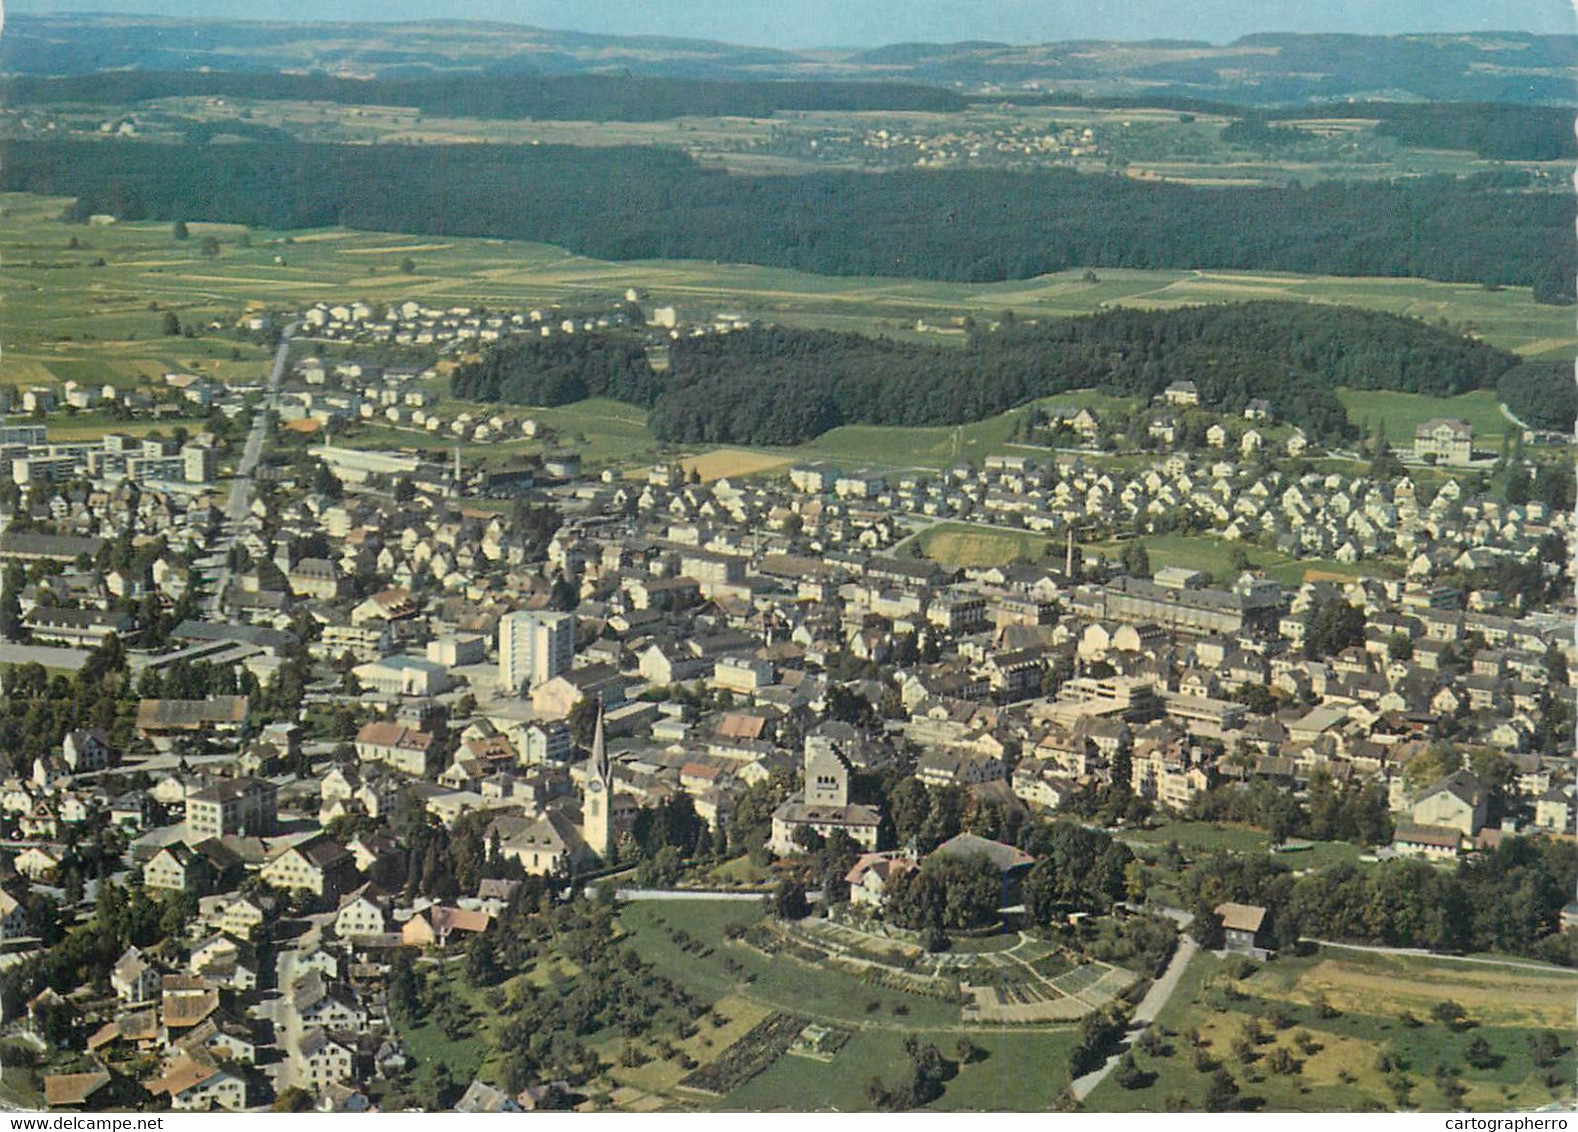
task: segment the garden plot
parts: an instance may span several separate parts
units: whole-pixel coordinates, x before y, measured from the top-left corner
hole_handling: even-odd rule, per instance
[[[792,1015],[777,1013],[770,1015],[722,1052],[717,1059],[697,1069],[681,1079],[678,1085],[680,1089],[722,1097],[740,1086],[776,1062],[801,1035],[806,1026],[806,1020]]]

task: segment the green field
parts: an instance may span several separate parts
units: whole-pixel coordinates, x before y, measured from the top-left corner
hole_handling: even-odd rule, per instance
[[[1269,834],[1251,827],[1222,822],[1177,821],[1166,823],[1155,829],[1124,833],[1123,839],[1138,844],[1160,846],[1174,840],[1187,853],[1206,853],[1227,851],[1239,854],[1266,853],[1271,850]],[[1348,842],[1312,842],[1308,849],[1278,855],[1279,860],[1294,868],[1324,867],[1344,863],[1357,863],[1359,849]]]
[[[1501,412],[1499,400],[1493,391],[1480,390],[1450,398],[1386,391],[1357,390],[1342,388],[1337,392],[1350,420],[1372,434],[1383,424],[1389,442],[1393,448],[1405,454],[1412,446],[1416,427],[1425,421],[1440,417],[1459,417],[1473,427],[1476,448],[1498,452],[1502,436],[1513,426]]]
[[[1252,567],[1287,585],[1302,584],[1307,573],[1345,578],[1363,575],[1385,576],[1397,573],[1386,561],[1362,561],[1350,564],[1320,559],[1292,558],[1278,551],[1244,543],[1232,543],[1206,535],[1148,535],[1141,539],[1153,570],[1168,566],[1178,566],[1205,571],[1219,584],[1231,581],[1236,575],[1232,562],[1233,550],[1243,549]],[[1087,561],[1099,555],[1115,562],[1120,561],[1125,544],[1121,542],[1088,543],[1084,548]]]
[[[1007,530],[993,530],[981,525],[953,522],[944,522],[928,528],[915,536],[915,542],[926,556],[951,566],[968,567],[1002,565],[1014,562],[1037,562],[1045,560],[1061,560],[1065,544],[1053,535]]]
[[[1228,1067],[1249,1105],[1271,1111],[1328,1111],[1363,1108],[1494,1111],[1522,1110],[1557,1101],[1571,1101],[1574,1065],[1570,1022],[1578,984],[1573,972],[1547,974],[1424,958],[1383,956],[1334,950],[1271,961],[1248,979],[1227,979],[1222,961],[1207,953],[1197,954],[1156,1024],[1172,1051],[1161,1056],[1136,1054],[1137,1064],[1157,1077],[1148,1086],[1125,1091],[1110,1076],[1085,1101],[1089,1111],[1160,1111],[1172,1103],[1194,1111],[1202,1107],[1208,1074],[1196,1068],[1184,1034],[1194,1028],[1207,1043],[1206,1054]],[[1567,1049],[1556,1065],[1536,1069],[1529,1057],[1525,1037],[1543,1030],[1556,1030]],[[1252,1064],[1244,1065],[1229,1049],[1249,1018],[1260,1019],[1266,1038]],[[1376,1058],[1382,1048],[1394,1051],[1412,1085],[1405,1105],[1400,1105]],[[1462,1106],[1449,1104],[1433,1078],[1437,1065],[1456,1066],[1468,1091]],[[1456,1033],[1430,1017],[1432,1007],[1448,997],[1466,1007],[1472,1025]],[[1500,1064],[1476,1069],[1464,1061],[1464,1049],[1476,1037],[1485,1039]],[[1290,1049],[1299,1065],[1296,1073],[1278,1074],[1267,1069],[1268,1055],[1278,1047]],[[1286,1013],[1292,1024],[1280,1032],[1265,1019],[1273,1007]],[[1316,1043],[1306,1051],[1293,1042],[1299,1032],[1307,1032]],[[1325,1018],[1315,1005],[1324,1000],[1336,1014]]]
[[[437,239],[335,229],[246,233],[238,226],[192,223],[190,240],[175,241],[167,224],[139,223],[90,226],[62,223],[63,199],[0,195],[1,384],[24,386],[69,380],[145,387],[172,369],[256,381],[266,372],[268,350],[239,339],[230,327],[245,309],[290,310],[319,300],[384,302],[400,299],[510,309],[566,304],[611,305],[631,286],[643,290],[648,307],[671,303],[693,317],[725,310],[792,325],[825,326],[940,343],[960,342],[957,321],[968,315],[989,319],[1010,308],[1022,318],[1082,314],[1114,306],[1153,307],[1270,297],[1351,304],[1449,322],[1532,356],[1566,357],[1578,343],[1566,309],[1533,304],[1527,291],[1410,280],[1317,278],[1261,273],[1101,270],[1093,283],[1080,271],[987,285],[869,277],[826,277],[779,269],[685,261],[604,262],[541,244],[478,239]],[[892,468],[941,468],[998,453],[1046,455],[1010,439],[1022,409],[956,428],[841,427],[781,455]],[[657,462],[675,456],[647,433],[640,410],[605,401],[530,412],[559,429],[593,467]],[[1360,422],[1384,415],[1394,435],[1433,415],[1462,415],[1485,437],[1499,437],[1502,427],[1492,393],[1484,392],[1449,401],[1398,394],[1343,392],[1351,415]],[[462,457],[497,469],[543,446],[534,441],[461,445]],[[366,427],[348,442],[386,448],[453,446],[414,431]],[[1049,399],[1110,408],[1133,403],[1079,391]],[[164,337],[158,327],[164,308],[173,309],[195,337]],[[62,437],[92,435],[90,422],[61,422]],[[1116,468],[1146,461],[1141,456],[1091,457]],[[199,242],[211,234],[222,242],[217,258],[203,257]],[[417,265],[414,275],[399,271],[407,257]],[[939,330],[917,331],[917,319]],[[446,398],[443,409],[464,407]]]
[[[523,457],[563,446],[579,452],[587,469],[613,465],[659,462],[664,449],[646,428],[644,409],[605,399],[595,399],[556,408],[527,410],[471,404],[465,407],[491,416],[495,409],[512,421],[533,417],[554,430],[559,438],[552,442],[523,438],[516,427],[507,431],[502,438],[478,442],[458,440],[448,432],[429,433],[421,429],[360,422],[336,437],[335,444],[376,451],[423,450],[442,462],[452,460],[457,447],[465,467],[481,467],[497,472],[525,463]]]
[[[814,1109],[858,1110],[871,1108],[864,1087],[873,1074],[895,1083],[906,1060],[901,1047],[906,1035],[934,1043],[951,1060],[959,1037],[966,1034],[986,1055],[961,1068],[931,1108],[941,1111],[991,1109],[1048,1110],[1067,1083],[1067,1056],[1073,1028],[963,1027],[957,1006],[931,998],[871,987],[845,973],[781,956],[769,957],[722,940],[724,924],[757,920],[763,911],[755,904],[693,901],[640,901],[625,906],[619,918],[637,952],[660,972],[702,995],[726,1001],[725,1013],[751,1012],[755,1018],[777,1010],[848,1029],[852,1035],[830,1065],[788,1055],[720,1101],[710,1102],[687,1095],[686,1102],[737,1110]],[[717,949],[718,956],[701,963],[671,942],[665,931],[680,928]],[[729,973],[717,959],[725,954],[745,967],[744,976]]]

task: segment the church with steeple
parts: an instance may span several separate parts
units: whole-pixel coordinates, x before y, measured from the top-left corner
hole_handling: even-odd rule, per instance
[[[613,810],[613,786],[606,748],[603,707],[599,704],[586,779],[583,786],[581,836],[587,847],[606,863],[611,860],[614,846]]]
[[[617,793],[606,746],[604,719],[599,709],[589,758],[572,769],[572,778],[580,782],[579,808],[570,797],[555,798],[531,817],[514,818],[500,814],[490,828],[501,835],[501,854],[518,860],[527,873],[535,875],[589,871],[612,862],[618,837],[632,827],[638,804],[633,795]]]

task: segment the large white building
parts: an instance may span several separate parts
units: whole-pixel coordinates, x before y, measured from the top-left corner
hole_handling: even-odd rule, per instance
[[[499,665],[501,690],[516,693],[534,688],[570,670],[574,653],[574,619],[571,614],[550,612],[515,612],[504,616],[499,622]]]

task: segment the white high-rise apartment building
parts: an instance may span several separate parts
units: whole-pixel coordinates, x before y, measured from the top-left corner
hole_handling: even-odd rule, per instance
[[[572,615],[560,612],[513,612],[500,619],[498,646],[501,690],[514,694],[533,688],[569,670],[572,665],[575,642],[575,623]]]

